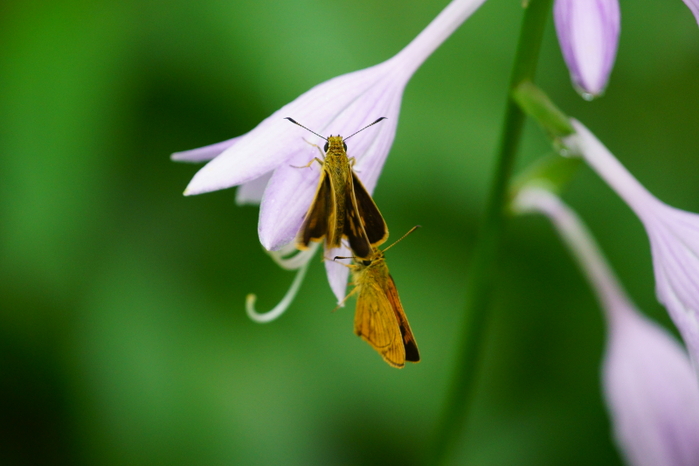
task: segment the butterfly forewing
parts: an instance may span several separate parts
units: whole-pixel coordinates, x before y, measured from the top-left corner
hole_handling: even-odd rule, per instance
[[[379,210],[370,194],[367,191],[354,171],[352,171],[352,180],[356,209],[361,220],[369,243],[373,246],[377,246],[385,242],[388,237],[388,228]]]
[[[364,276],[357,302],[355,317],[355,333],[369,343],[383,358],[390,365],[400,368],[405,365],[405,349],[402,340],[402,336],[389,300],[379,282],[375,278]],[[369,269],[361,273],[372,273]]]
[[[350,185],[346,191],[346,205],[350,207],[346,211],[346,217],[344,227],[344,235],[347,237],[350,248],[356,257],[361,258],[367,258],[371,256],[373,249],[364,226],[360,213],[357,207],[357,203],[354,188]]]
[[[413,362],[420,362],[420,357],[415,338],[412,332],[406,315],[404,311],[393,279],[389,274],[387,282],[384,288],[387,297],[398,321],[405,351],[405,360]]]
[[[323,170],[314,199],[304,220],[297,242],[298,249],[307,249],[310,241],[321,241],[327,234],[330,225],[335,223],[336,214],[336,204],[334,200],[334,192],[331,185],[331,180]]]

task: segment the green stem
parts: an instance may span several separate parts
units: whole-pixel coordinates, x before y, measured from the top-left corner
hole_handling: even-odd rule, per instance
[[[440,465],[453,463],[459,450],[459,443],[463,441],[463,432],[472,407],[477,378],[477,371],[483,345],[487,311],[490,307],[491,293],[499,249],[504,228],[507,193],[517,149],[520,141],[525,115],[511,97],[512,91],[524,80],[533,81],[544,30],[553,0],[530,0],[525,12],[508,93],[508,99],[496,169],[466,286],[466,301],[461,343],[457,357],[454,376],[434,441],[430,463]]]

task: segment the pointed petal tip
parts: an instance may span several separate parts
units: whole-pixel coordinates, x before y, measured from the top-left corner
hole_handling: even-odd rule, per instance
[[[346,298],[346,291],[350,268],[338,262],[331,260],[335,257],[351,257],[351,251],[342,245],[340,248],[330,249],[325,249],[324,253],[326,272],[331,289],[336,298],[338,303],[343,305]]]
[[[235,144],[242,136],[239,136],[234,138],[217,143],[190,150],[172,153],[170,156],[171,161],[191,163],[200,163],[210,161]]]
[[[203,194],[221,189],[226,189],[224,188],[213,188],[211,189],[203,188],[194,183],[190,182],[190,183],[186,188],[183,193],[183,195],[188,196]]]

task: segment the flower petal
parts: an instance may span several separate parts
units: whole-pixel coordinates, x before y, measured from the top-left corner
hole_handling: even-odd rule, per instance
[[[695,361],[699,362],[699,240],[696,229],[699,228],[699,215],[693,214],[668,207],[661,220],[647,223],[647,230],[650,238],[656,282],[656,292],[658,299],[667,309],[673,321],[680,331]],[[693,225],[687,226],[682,220],[694,221]]]
[[[661,202],[639,183],[590,130],[577,120],[571,118],[571,124],[576,132],[571,136],[565,138],[565,144],[577,155],[581,155],[589,166],[595,170],[600,177],[627,203],[642,220],[648,216],[653,217],[654,213]]]
[[[684,0],[684,3],[687,5],[694,15],[697,22],[699,25],[699,0]]]
[[[575,120],[570,120],[577,133],[565,139],[570,148],[579,152],[590,166],[614,189],[636,214],[643,223],[649,237],[656,281],[656,293],[660,302],[664,305],[686,344],[693,360],[699,364],[699,215],[670,207],[659,200],[644,188],[595,137],[588,129]]]
[[[227,149],[233,146],[242,136],[239,136],[231,139],[210,145],[187,151],[177,152],[171,154],[171,160],[174,161],[196,163],[203,162],[211,160],[219,155]]]
[[[637,466],[689,466],[699,464],[699,387],[692,367],[685,351],[667,331],[633,311],[622,314],[612,329],[603,368],[605,398],[612,415],[615,436],[630,465]]]
[[[276,169],[270,180],[264,193],[260,207],[260,215],[258,227],[258,232],[261,244],[268,250],[273,251],[294,240],[298,232],[315,193],[320,175],[320,166],[315,163],[306,168],[298,168],[308,163],[309,156],[300,154],[289,162],[294,166],[285,164]]]
[[[273,172],[268,173],[248,182],[244,183],[237,189],[236,196],[236,205],[244,205],[248,204],[259,205],[263,197],[264,192],[270,179],[272,176]]]
[[[563,55],[575,86],[580,90],[584,97],[600,95],[606,87],[616,56],[620,27],[620,14],[618,0],[556,0],[554,7],[554,14],[556,29]]]
[[[513,208],[518,212],[541,212],[549,217],[589,280],[607,319],[609,334],[603,365],[603,387],[617,442],[631,466],[689,466],[699,464],[699,385],[686,352],[667,331],[641,315],[630,301],[588,230],[576,214],[554,194],[542,188],[524,186],[513,201]]]
[[[344,306],[344,301],[347,295],[347,285],[350,268],[348,265],[350,263],[349,259],[339,259],[336,261],[332,260],[336,257],[351,258],[352,254],[350,250],[344,246],[340,248],[330,249],[325,251],[324,262],[330,286],[340,306]]]
[[[380,128],[376,131],[368,130],[367,134],[358,135],[348,143],[348,156],[355,158],[354,170],[369,193],[372,195],[393,142],[397,128],[403,89],[385,89],[386,94],[393,90],[393,95],[382,102],[382,107],[372,112],[388,118],[379,124]]]

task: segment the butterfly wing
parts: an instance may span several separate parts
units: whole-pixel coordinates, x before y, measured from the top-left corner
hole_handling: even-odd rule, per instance
[[[297,240],[297,247],[300,249],[307,249],[311,241],[317,242],[322,240],[328,233],[329,225],[335,225],[336,211],[336,206],[331,181],[325,169],[323,169],[317,190],[313,201],[307,213],[299,233]]]
[[[352,184],[356,209],[361,220],[368,239],[372,246],[377,246],[385,242],[388,237],[388,228],[378,208],[370,195],[367,191],[354,171],[352,169]]]
[[[403,309],[394,281],[389,274],[383,289],[394,313],[399,325],[405,352],[405,360],[413,362],[420,362],[420,357],[415,338],[412,332],[406,315]]]
[[[401,368],[405,365],[406,354],[399,323],[393,310],[391,301],[385,291],[380,277],[370,266],[359,272],[356,285],[361,287],[357,301],[354,325],[355,333],[369,343],[383,358],[390,365],[397,368]]]
[[[345,191],[346,200],[345,204],[346,208],[346,216],[344,224],[344,235],[348,240],[350,248],[355,256],[359,258],[368,258],[373,254],[373,250],[362,220],[360,210],[359,212],[352,183],[349,179],[347,187]]]

